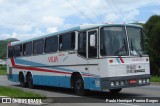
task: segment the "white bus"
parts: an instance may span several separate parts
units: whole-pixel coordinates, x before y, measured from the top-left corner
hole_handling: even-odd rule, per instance
[[[102,25],[82,25],[66,30],[46,35],[32,39],[10,43],[8,44],[7,65],[8,79],[12,81],[19,82],[22,87],[27,87],[32,88],[36,85],[54,86],[56,87],[73,88],[78,95],[84,95],[86,90],[105,91],[109,91],[113,93],[117,93],[121,91],[122,88],[139,86],[150,85],[150,74],[149,57],[145,54],[144,49],[144,36],[143,29],[140,25],[124,24],[104,24]]]

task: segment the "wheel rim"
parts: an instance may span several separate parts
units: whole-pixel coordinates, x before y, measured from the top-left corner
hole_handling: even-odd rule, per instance
[[[76,89],[80,90],[82,88],[82,84],[83,85],[81,80],[77,80],[76,83]]]

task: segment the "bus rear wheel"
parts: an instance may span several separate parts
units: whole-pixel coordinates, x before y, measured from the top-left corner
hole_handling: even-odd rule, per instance
[[[123,88],[118,88],[120,89],[111,89],[110,90],[109,89],[110,93],[115,94],[119,93],[122,89]]]
[[[74,83],[73,87],[76,94],[82,96],[86,94],[86,90],[84,88],[84,83],[82,77],[80,75],[76,75],[75,80],[74,78],[74,82],[73,85]]]
[[[24,75],[21,73],[20,72],[19,78],[20,86],[22,87],[26,87],[26,83],[24,79]]]
[[[33,79],[31,73],[27,74],[27,84],[29,88],[33,89],[34,88]]]

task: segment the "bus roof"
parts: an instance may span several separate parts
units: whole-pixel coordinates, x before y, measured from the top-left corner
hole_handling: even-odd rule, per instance
[[[44,38],[51,37],[52,36],[61,34],[74,31],[78,31],[90,29],[99,27],[108,26],[127,26],[138,27],[142,28],[142,26],[134,24],[83,24],[85,25],[80,25],[76,27],[71,28],[64,30],[53,33],[48,34],[33,38],[25,40],[13,42],[10,44],[14,46],[15,45],[16,45],[29,42],[32,41],[33,41]]]

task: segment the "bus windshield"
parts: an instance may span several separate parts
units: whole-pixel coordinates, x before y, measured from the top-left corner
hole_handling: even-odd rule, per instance
[[[118,26],[120,27],[105,27],[101,28],[101,34],[100,41],[101,39],[100,43],[101,41],[100,46],[101,44],[100,48],[100,51],[102,56],[124,56],[128,55],[127,37],[126,36],[125,27]]]
[[[130,50],[130,55],[135,56],[141,56],[145,54],[144,50],[144,46],[143,37],[142,28],[134,27],[126,27],[127,32],[127,36],[126,35],[125,27],[123,26],[116,26],[114,27],[102,27],[101,29],[100,46],[100,52],[102,56],[127,56],[129,55],[129,51]],[[128,36],[129,45],[130,49],[129,49],[128,49],[127,37]]]
[[[131,27],[127,27],[127,33],[129,41],[130,49],[130,54],[133,55],[141,55],[139,56],[146,54],[144,51],[144,42],[142,28]]]

